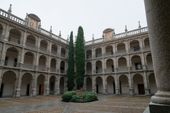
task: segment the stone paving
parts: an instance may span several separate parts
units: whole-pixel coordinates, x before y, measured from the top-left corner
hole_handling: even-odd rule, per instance
[[[99,101],[92,102],[88,103],[69,103],[61,102],[61,96],[46,96],[30,97],[26,97],[14,99],[15,98],[3,99],[5,98],[0,99],[0,113],[143,113],[143,112],[148,105],[150,100],[150,97],[146,96],[133,96],[135,97],[127,96],[113,96],[99,95]]]

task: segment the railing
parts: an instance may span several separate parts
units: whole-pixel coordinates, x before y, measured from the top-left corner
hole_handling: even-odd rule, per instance
[[[148,32],[148,28],[147,27],[143,27],[143,28],[133,30],[121,33],[117,34],[116,33],[113,37],[117,39],[119,38],[123,38],[129,36],[135,35],[143,33]],[[104,42],[105,41],[104,38],[101,38],[97,39],[89,41],[86,42],[85,45],[89,45],[97,43]],[[109,39],[109,41],[110,41],[110,40]]]
[[[34,69],[34,65],[32,64],[23,64],[22,67],[28,69]]]
[[[127,71],[128,71],[128,67],[118,67],[118,72]]]
[[[12,20],[12,21],[17,23],[28,27],[27,24],[28,23],[24,20],[6,11],[2,9],[0,9],[0,16],[7,19]],[[37,30],[37,32],[41,32],[43,34],[50,36],[55,39],[66,44],[68,44],[68,41],[62,38],[61,37],[54,34],[42,28],[41,28]]]
[[[39,65],[38,68],[39,71],[47,71],[47,67],[43,65]]]
[[[51,67],[50,70],[50,72],[56,72],[58,70],[54,67]]]
[[[27,43],[26,42],[26,47],[32,49],[34,49],[35,51],[36,47],[35,44]]]

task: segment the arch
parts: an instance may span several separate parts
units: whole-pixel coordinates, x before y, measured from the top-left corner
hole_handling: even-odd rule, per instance
[[[64,77],[61,77],[60,80],[60,94],[63,94],[65,89],[64,88],[65,82],[64,84],[65,80]]]
[[[25,73],[22,77],[21,86],[21,96],[31,96],[32,92],[32,88],[31,90],[32,86],[32,78],[33,80],[32,74],[29,73]]]
[[[17,29],[11,29],[9,33],[9,42],[13,42],[17,44],[20,44],[21,34],[21,32]]]
[[[96,61],[96,73],[102,73],[102,62],[100,61]]]
[[[61,57],[65,57],[66,56],[66,52],[65,48],[61,48]]]
[[[15,72],[11,71],[7,71],[3,74],[2,81],[2,82],[0,90],[0,97],[11,97],[15,95],[15,91],[16,77],[17,79]]]
[[[53,44],[52,43],[51,49],[51,53],[55,55],[57,55],[58,48],[57,45]]]
[[[92,80],[89,76],[87,79],[86,77],[86,90],[88,91],[92,91]]]
[[[107,67],[106,72],[114,72],[114,61],[112,59],[108,59],[106,62],[106,69]]]
[[[110,46],[107,46],[106,49],[106,55],[113,55],[113,48],[110,44]]]
[[[129,90],[128,77],[126,75],[123,75],[119,76],[120,90],[120,94],[125,94],[125,95],[129,94]]]
[[[134,87],[134,93],[137,94],[141,95],[145,94],[144,83],[143,76],[139,74],[135,74],[133,77]]]
[[[0,35],[2,35],[3,31],[3,27],[0,23]]]
[[[120,43],[118,44],[117,45],[117,53],[125,53],[126,52],[126,48],[124,43]]]
[[[37,79],[37,89],[36,87],[37,91],[37,95],[44,95],[45,89],[45,75],[42,75],[42,74],[38,76]]]
[[[26,52],[24,56],[24,67],[27,68],[33,68],[34,62],[34,54],[31,52]]]
[[[150,91],[152,95],[156,93],[157,89],[157,87],[154,73],[151,73],[149,76],[149,81]]]
[[[56,72],[56,59],[54,58],[51,59],[50,68],[51,73],[52,72]]]
[[[115,94],[116,90],[115,92],[115,82],[114,77],[110,76],[108,76],[106,80],[107,86],[107,93],[110,94]]]
[[[46,70],[46,57],[43,55],[42,54],[39,58],[39,70],[44,71]]]
[[[147,65],[148,69],[153,69],[153,67],[152,56],[150,52],[146,57]]]
[[[134,40],[130,42],[130,51],[139,51],[140,49],[139,41],[138,40]]]
[[[125,57],[120,57],[118,60],[118,71],[127,71],[127,61]]]
[[[102,77],[97,77],[96,80],[96,93],[102,94],[103,92],[103,82]]]
[[[32,35],[28,35],[26,41],[26,46],[30,48],[31,47],[32,48],[36,48],[36,38]]]
[[[92,57],[92,50],[87,50],[86,53],[86,57],[87,59],[91,59]]]
[[[101,57],[102,55],[102,49],[101,48],[97,48],[95,51],[96,58],[97,57]]]
[[[92,66],[91,62],[87,62],[86,67],[86,73],[88,74],[92,74]]]
[[[140,56],[136,55],[134,55],[134,57],[133,55],[131,59],[132,65],[132,69],[135,70],[141,70],[142,69],[142,65]]]
[[[13,47],[11,47],[7,49],[5,60],[5,65],[12,66],[16,67],[18,62],[18,55],[19,53],[17,49]]]
[[[150,48],[150,45],[149,38],[145,38],[144,40],[144,44],[145,48]]]
[[[40,45],[40,50],[43,51],[47,51],[48,44],[47,41],[43,40],[41,40]]]
[[[60,63],[60,71],[61,73],[65,73],[65,63],[66,62],[62,61]]]
[[[49,82],[49,86],[50,94],[53,95],[55,94],[55,81],[56,77],[55,76],[51,76]]]

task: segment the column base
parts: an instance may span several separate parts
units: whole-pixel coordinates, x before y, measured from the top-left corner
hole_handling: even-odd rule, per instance
[[[16,98],[20,97],[20,89],[17,88],[16,90],[16,94],[15,97],[18,97]]]
[[[133,96],[134,94],[134,89],[129,89],[129,95]]]
[[[170,105],[160,104],[150,103],[149,106],[149,108],[145,108],[147,109],[143,112],[146,113],[170,113]]]
[[[120,95],[120,89],[116,89],[116,95]]]
[[[145,89],[145,95],[150,95],[150,89]]]
[[[32,90],[32,96],[36,96],[36,89],[34,87]]]

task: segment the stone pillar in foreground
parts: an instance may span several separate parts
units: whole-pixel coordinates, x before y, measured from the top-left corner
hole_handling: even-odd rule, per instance
[[[144,0],[145,2],[145,4],[147,19],[149,31],[149,35],[150,39],[152,56],[153,60],[153,64],[155,75],[158,90],[156,93],[151,99],[151,102],[149,106],[150,110],[151,113],[170,113],[170,0]]]

